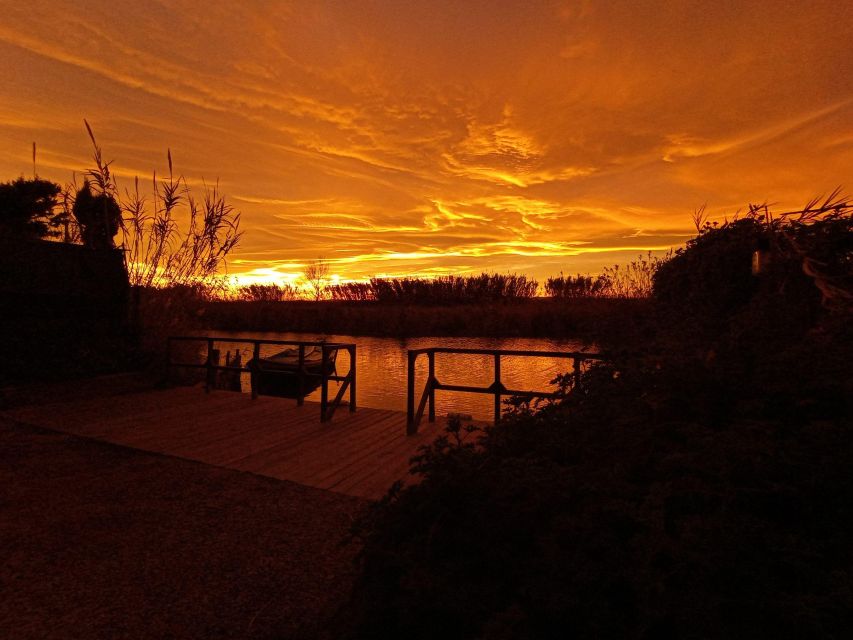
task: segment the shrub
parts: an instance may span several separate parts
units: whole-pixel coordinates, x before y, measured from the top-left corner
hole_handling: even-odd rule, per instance
[[[561,271],[560,276],[547,278],[545,285],[545,291],[547,295],[556,298],[575,298],[598,297],[605,295],[611,285],[609,281],[603,274],[596,277],[579,275],[573,276],[564,276]]]
[[[605,268],[601,276],[606,284],[604,291],[606,296],[621,298],[645,298],[652,295],[654,278],[658,270],[670,259],[669,255],[662,258],[654,256],[649,252],[645,255],[640,255],[634,260],[624,265],[617,264],[611,267]]]
[[[276,302],[288,300],[294,300],[297,296],[297,291],[291,284],[279,285],[274,283],[265,285],[261,284],[256,284],[246,285],[238,287],[234,293],[234,297],[238,300],[252,302]]]
[[[90,183],[94,188],[94,199],[107,203],[115,203],[120,209],[120,244],[124,250],[130,284],[135,287],[170,286],[189,287],[200,286],[207,287],[226,270],[227,257],[239,242],[241,235],[239,230],[240,216],[226,200],[216,184],[211,187],[205,184],[200,201],[192,192],[183,176],[174,176],[171,152],[167,150],[168,178],[160,180],[154,175],[151,203],[140,191],[138,177],[134,182],[134,191],[127,189],[121,194],[113,178],[109,162],[103,160],[102,152],[87,121],[86,127],[93,145],[95,167],[86,173],[87,180],[78,196],[90,193]],[[177,222],[180,213],[189,221],[182,234]]]
[[[354,621],[350,637],[367,638],[678,638],[812,636],[839,633],[850,623],[847,602],[849,554],[837,554],[853,531],[846,505],[853,496],[853,483],[847,470],[853,459],[853,444],[841,424],[814,430],[802,424],[782,430],[769,423],[742,421],[725,429],[678,412],[683,400],[671,394],[672,372],[651,367],[620,370],[604,366],[587,373],[583,391],[538,412],[509,415],[498,427],[488,429],[477,444],[458,438],[459,425],[416,458],[414,470],[424,476],[420,484],[390,493],[357,530],[365,540],[361,578],[343,618]],[[707,397],[713,393],[698,386],[693,391]]]
[[[848,541],[853,534],[853,478],[848,471],[853,461],[853,331],[850,319],[850,280],[853,267],[853,225],[846,200],[829,198],[825,203],[774,219],[766,208],[754,207],[745,219],[703,227],[697,238],[659,269],[654,281],[658,324],[645,353],[611,354],[611,362],[591,368],[563,400],[534,412],[522,406],[473,442],[457,424],[413,461],[421,483],[392,490],[355,531],[365,540],[361,576],[341,620],[348,619],[351,638],[616,638],[841,637],[853,622],[850,606],[853,566]],[[774,256],[767,270],[753,276],[750,261],[757,242],[765,242]],[[699,314],[711,314],[712,332],[694,325]]]
[[[54,214],[54,210],[59,203],[60,186],[54,183],[36,178],[28,180],[21,177],[13,181],[0,184],[0,234],[11,237],[38,238],[59,236],[58,226],[61,224]]]
[[[362,302],[375,300],[373,287],[371,283],[357,282],[348,282],[327,287],[328,292],[332,300],[345,301],[349,301],[353,302],[358,301]]]

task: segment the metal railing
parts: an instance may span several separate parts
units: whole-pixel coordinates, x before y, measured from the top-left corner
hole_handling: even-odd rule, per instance
[[[432,347],[434,348],[408,350],[407,398],[407,435],[416,434],[425,409],[428,405],[428,422],[435,422],[435,391],[440,390],[494,395],[494,423],[498,424],[501,414],[501,397],[548,398],[556,398],[559,392],[515,390],[506,388],[501,381],[501,357],[508,356],[563,358],[573,360],[573,375],[575,384],[580,384],[583,362],[604,359],[603,355],[596,353],[574,352],[504,350]],[[435,353],[453,354],[491,355],[494,359],[494,382],[488,387],[446,384],[441,383],[436,376],[435,367]],[[428,374],[422,395],[416,410],[415,403],[415,366],[418,357],[424,354],[428,355]]]
[[[170,372],[173,367],[206,369],[205,391],[209,392],[216,384],[217,371],[230,372],[238,376],[245,372],[250,374],[251,384],[251,393],[253,400],[258,396],[259,376],[295,376],[297,380],[297,390],[296,399],[299,406],[304,404],[308,379],[320,378],[321,397],[320,406],[320,422],[329,422],[348,389],[350,413],[356,411],[356,345],[351,343],[339,343],[319,341],[298,341],[251,339],[209,336],[173,336],[168,338],[167,347],[167,366]],[[298,348],[298,362],[296,371],[277,371],[268,369],[260,370],[257,364],[261,357],[260,350],[262,345],[289,346]],[[207,351],[205,363],[173,362],[172,358],[174,342],[195,342],[206,343]],[[236,365],[229,361],[224,365],[220,365],[220,350],[214,347],[217,342],[235,344],[252,344],[252,358],[244,367],[239,358]],[[331,365],[333,352],[346,350],[349,355],[349,370],[345,376],[339,376]],[[321,348],[321,369],[319,373],[307,371],[305,363],[306,348]],[[329,381],[343,382],[333,400],[329,400]]]

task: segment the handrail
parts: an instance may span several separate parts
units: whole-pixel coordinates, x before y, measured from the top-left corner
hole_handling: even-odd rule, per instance
[[[501,357],[508,356],[562,358],[573,360],[573,377],[576,385],[580,384],[583,362],[589,360],[604,360],[603,354],[587,352],[541,351],[486,349],[441,347],[432,347],[419,349],[408,350],[407,393],[407,436],[416,434],[425,409],[428,409],[428,422],[435,422],[435,391],[440,390],[494,395],[494,424],[499,423],[501,412],[501,397],[512,396],[531,398],[557,398],[557,392],[547,392],[516,390],[506,389],[501,380]],[[486,355],[491,355],[494,359],[494,381],[489,387],[479,387],[464,385],[442,384],[435,375],[435,353]],[[416,410],[415,406],[415,367],[418,356],[428,355],[428,376]]]
[[[274,340],[212,336],[170,336],[167,341],[167,369],[174,367],[206,369],[205,391],[209,393],[215,385],[217,371],[248,372],[251,377],[251,393],[253,401],[258,395],[258,380],[260,371],[257,365],[260,355],[260,345],[276,345],[297,346],[299,350],[297,372],[264,370],[265,375],[297,376],[297,405],[302,406],[304,402],[306,378],[321,378],[321,422],[329,421],[340,404],[346,391],[349,390],[349,412],[356,412],[356,345],[352,343],[317,341]],[[179,362],[173,362],[172,357],[172,342],[207,342],[207,356],[204,364]],[[233,365],[227,361],[225,366],[220,365],[220,350],[213,347],[216,342],[222,342],[252,345],[253,359],[246,365]],[[349,371],[343,376],[331,373],[329,363],[332,352],[346,350],[350,359]],[[321,373],[311,373],[305,369],[305,347],[319,347],[321,351]],[[328,385],[329,381],[343,382],[335,397],[329,402]]]

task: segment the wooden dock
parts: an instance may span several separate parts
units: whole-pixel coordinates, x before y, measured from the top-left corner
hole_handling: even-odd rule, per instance
[[[180,387],[160,390],[148,390],[109,397],[98,397],[20,407],[3,411],[1,415],[20,422],[131,447],[280,479],[354,496],[378,500],[397,479],[407,480],[410,459],[421,445],[428,444],[443,432],[443,420],[424,427],[415,435],[406,435],[407,420],[404,412],[359,407],[358,412],[338,411],[331,422],[320,423],[319,406],[313,402],[298,406],[295,400],[261,396],[253,400],[249,395],[226,391],[214,391],[208,394],[200,387]]]

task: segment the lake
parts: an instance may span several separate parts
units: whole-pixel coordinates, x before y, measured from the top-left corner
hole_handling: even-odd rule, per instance
[[[431,347],[448,347],[488,349],[551,351],[595,351],[579,341],[561,339],[521,338],[426,337],[405,339],[300,333],[209,331],[207,335],[236,338],[282,340],[326,340],[332,342],[356,343],[357,347],[357,402],[359,406],[406,411],[407,350]],[[501,380],[507,388],[522,390],[554,390],[550,382],[559,374],[571,371],[571,359],[516,357],[501,358]],[[436,354],[436,376],[442,383],[475,386],[489,386],[493,381],[494,372],[493,357],[486,355],[454,354]],[[479,420],[492,420],[493,397],[488,395],[442,391],[436,391],[436,415],[441,416],[451,412],[466,413]],[[416,400],[420,399],[427,372],[427,357],[423,355],[418,358],[416,374]],[[244,364],[252,357],[251,345],[223,342],[216,345],[223,353],[240,348]],[[344,351],[338,355],[337,369],[342,376],[349,370],[348,353]],[[274,354],[285,347],[264,344],[261,351],[262,357]],[[309,400],[320,402],[320,389],[305,397]],[[245,393],[249,391],[248,374],[243,374],[242,386]],[[330,383],[330,397],[334,395],[339,383]]]

